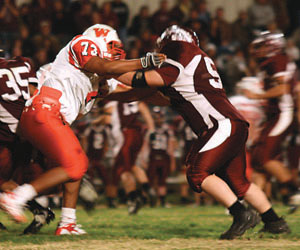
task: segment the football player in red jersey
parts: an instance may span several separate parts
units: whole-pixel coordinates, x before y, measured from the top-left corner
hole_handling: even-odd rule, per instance
[[[247,97],[255,99],[266,99],[266,120],[263,125],[263,129],[253,151],[252,158],[252,163],[255,170],[261,173],[262,180],[266,176],[275,176],[281,187],[288,190],[288,193],[283,200],[291,205],[300,205],[300,195],[298,191],[298,184],[294,182],[293,174],[290,169],[285,166],[281,159],[282,143],[291,132],[295,122],[293,97],[291,92],[296,68],[295,64],[289,61],[287,56],[284,52],[285,44],[283,33],[273,33],[266,31],[261,33],[259,37],[252,42],[251,51],[253,55],[258,61],[260,69],[264,75],[264,93],[254,93],[250,91],[245,91]]]
[[[192,189],[196,192],[205,191],[225,206],[233,217],[233,223],[229,229],[221,235],[220,239],[233,239],[244,234],[246,230],[256,225],[256,218],[252,211],[246,208],[238,199],[244,199],[254,207],[260,214],[264,223],[263,231],[274,233],[286,233],[291,231],[284,219],[278,217],[263,191],[254,184],[249,182],[245,175],[246,164],[245,145],[248,134],[248,124],[227,99],[222,83],[213,61],[199,47],[199,42],[195,32],[173,25],[164,31],[158,41],[159,51],[166,54],[168,58],[160,68],[146,71],[144,70],[126,73],[120,76],[118,80],[134,88],[156,88],[169,100],[171,105],[186,121],[198,137],[197,141],[193,145],[187,158],[187,179]]]
[[[17,57],[9,60],[0,57],[0,136],[0,191],[10,191],[18,186],[17,182],[22,185],[24,178],[24,171],[31,167],[32,148],[30,144],[22,140],[17,133],[20,117],[26,101],[30,98],[35,90],[38,82],[35,72],[29,59],[24,57]],[[45,224],[54,219],[54,215],[51,210],[43,207],[34,200],[28,202],[29,208],[34,213],[34,220],[24,231],[24,233],[36,233]],[[21,177],[12,179],[12,177],[17,175],[17,171]]]
[[[110,75],[125,73],[131,70],[136,70],[160,65],[165,58],[162,54],[150,53],[140,59],[132,60],[121,60],[125,55],[115,30],[106,25],[96,24],[87,29],[84,33],[73,38],[58,54],[51,67],[45,74],[45,79],[39,91],[27,104],[22,114],[20,122],[20,130],[23,136],[45,155],[53,164],[52,168],[30,183],[21,185],[11,193],[4,193],[0,199],[0,206],[17,222],[27,221],[23,210],[27,201],[44,191],[60,184],[64,184],[64,196],[62,212],[62,220],[56,231],[56,235],[67,234],[82,234],[86,232],[76,225],[76,206],[79,188],[81,179],[88,167],[88,162],[87,158],[70,126],[78,116],[86,114],[91,108],[96,97],[103,96],[103,93],[99,93],[99,85],[104,78]]]

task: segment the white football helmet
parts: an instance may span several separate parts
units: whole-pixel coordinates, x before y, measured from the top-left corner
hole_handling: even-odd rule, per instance
[[[126,54],[125,54],[122,43],[117,34],[116,30],[111,27],[107,25],[101,24],[96,24],[86,29],[83,33],[83,35],[93,38],[99,47],[102,53],[104,58],[111,60],[124,59]]]

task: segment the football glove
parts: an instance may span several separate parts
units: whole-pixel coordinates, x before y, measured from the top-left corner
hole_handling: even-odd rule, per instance
[[[145,57],[140,58],[142,66],[144,69],[152,67],[160,67],[162,63],[163,63],[165,59],[165,55],[159,53],[153,52],[148,52]]]

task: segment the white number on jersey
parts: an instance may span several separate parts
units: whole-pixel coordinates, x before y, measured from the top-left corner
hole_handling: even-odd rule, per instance
[[[103,134],[101,133],[95,133],[94,136],[93,145],[94,149],[98,149],[98,150],[102,148],[103,147],[104,137],[103,139]]]
[[[215,78],[218,78],[216,79],[210,79],[209,81],[210,85],[211,85],[215,88],[222,88],[222,84],[221,79],[217,71],[213,69],[212,65],[214,65],[214,63],[212,59],[208,57],[204,57],[204,62],[205,60],[206,67],[210,75],[211,75]]]
[[[83,42],[81,42],[81,46],[83,46],[84,47],[82,53],[83,56],[88,56],[88,50],[89,52],[88,48],[90,47],[92,49],[90,53],[91,53],[92,56],[97,56],[97,47],[93,44],[88,43],[90,42],[85,41]]]
[[[7,87],[12,89],[15,92],[12,94],[7,94],[9,93],[2,94],[3,101],[4,100],[11,101],[15,101],[22,95],[25,100],[29,99],[30,95],[28,87],[28,80],[26,79],[21,79],[20,73],[29,73],[29,69],[28,68],[24,66],[19,66],[21,67],[17,67],[9,69],[0,69],[0,78],[1,78],[5,75],[6,75],[8,79],[6,82]],[[27,87],[27,91],[21,90],[20,91],[20,86],[23,87]]]

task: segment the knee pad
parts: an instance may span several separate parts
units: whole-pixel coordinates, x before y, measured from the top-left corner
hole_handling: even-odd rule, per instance
[[[186,176],[189,184],[193,191],[198,192],[196,193],[200,193],[202,192],[202,188],[201,187],[203,181],[209,174],[204,171],[202,171],[190,165],[188,165],[186,171]]]
[[[81,179],[86,172],[88,168],[88,159],[84,152],[82,152],[78,157],[74,158],[74,165],[73,163],[71,167],[65,169],[68,175],[74,180],[76,180]]]

